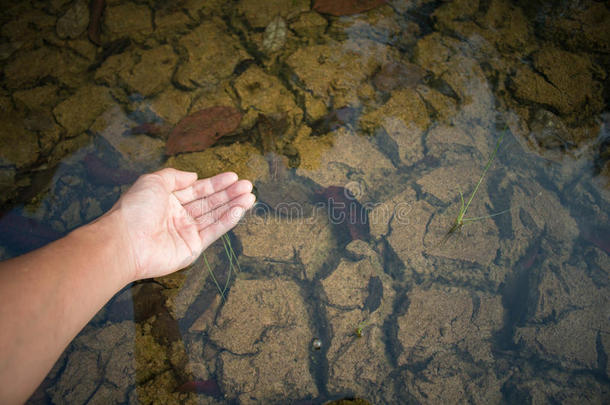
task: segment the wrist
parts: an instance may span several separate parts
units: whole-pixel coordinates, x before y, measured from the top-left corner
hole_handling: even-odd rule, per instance
[[[104,263],[108,276],[113,278],[118,284],[119,289],[134,281],[136,270],[135,261],[130,248],[130,244],[122,217],[119,210],[113,209],[96,220],[77,229],[68,235],[72,240],[75,245],[85,249],[86,254],[97,255],[100,260]]]

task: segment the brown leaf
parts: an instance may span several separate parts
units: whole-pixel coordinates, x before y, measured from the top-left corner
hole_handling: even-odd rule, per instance
[[[204,109],[196,112],[182,119],[175,127],[169,136],[166,146],[166,154],[171,155],[186,152],[191,152],[204,150],[212,145],[221,137],[235,131],[239,126],[242,116],[241,112],[233,107],[219,106]]]
[[[370,10],[386,3],[386,0],[315,0],[313,8],[318,12],[324,14],[329,14],[335,16],[351,15],[361,13]]]
[[[414,88],[422,81],[423,81],[427,74],[426,70],[415,64],[407,63],[390,62],[384,65],[378,73],[374,76],[373,83],[376,88],[382,91],[390,92],[396,88]]]
[[[349,234],[350,240],[362,240],[367,241],[370,237],[370,230],[366,208],[358,202],[354,195],[347,189],[341,186],[330,186],[314,192],[316,202],[320,202],[329,206],[329,216],[332,224],[340,230],[343,235]]]
[[[90,3],[90,17],[88,29],[88,34],[90,41],[99,46],[101,45],[100,32],[101,34],[101,21],[105,6],[105,0],[92,0]]]

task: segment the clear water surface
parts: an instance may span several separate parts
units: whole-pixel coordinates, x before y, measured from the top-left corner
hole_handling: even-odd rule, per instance
[[[318,403],[356,397],[371,403],[609,403],[610,349],[608,83],[610,11],[606,3],[593,1],[440,1],[336,2],[293,0],[195,1],[106,1],[101,17],[90,12],[89,1],[3,1],[1,14],[0,169],[3,211],[0,253],[4,259],[33,249],[101,215],[139,174],[165,166],[197,171],[202,178],[229,169],[255,182],[259,204],[232,232],[205,252],[215,283],[203,259],[176,275],[135,283],[116,295],[73,341],[28,403]],[[239,115],[237,129],[220,120],[220,140],[204,150],[166,145],[177,123],[194,116],[209,116],[214,106]],[[455,228],[463,194],[467,203],[482,177],[464,218],[479,218]],[[372,9],[352,14],[363,4]]]

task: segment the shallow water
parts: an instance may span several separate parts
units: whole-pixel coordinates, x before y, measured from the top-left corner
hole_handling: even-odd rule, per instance
[[[202,260],[178,274],[135,284],[117,294],[66,350],[29,403],[318,403],[355,396],[373,403],[607,403],[610,396],[610,346],[608,88],[610,9],[599,2],[417,1],[393,1],[356,15],[330,16],[323,2],[272,0],[147,2],[108,1],[101,22],[100,47],[87,37],[87,2],[3,2],[0,56],[3,72],[0,94],[0,182],[5,215],[0,218],[0,252],[4,259],[33,249],[93,219],[111,207],[137,175],[164,166],[197,171],[202,178],[229,169],[254,182],[260,203],[229,235],[240,269],[230,265],[221,240],[205,253],[220,287],[228,286],[223,301]],[[238,127],[229,129],[229,118],[213,125],[228,133],[203,151],[166,149],[167,136],[187,116],[207,117],[219,105],[229,117],[241,116]],[[442,243],[460,208],[460,192],[468,201],[499,139],[498,152],[469,206],[465,218],[495,216],[469,222]]]

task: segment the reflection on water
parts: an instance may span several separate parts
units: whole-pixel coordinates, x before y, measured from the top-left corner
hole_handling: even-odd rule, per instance
[[[52,1],[7,1],[2,13],[0,51],[3,73],[0,94],[0,183],[5,214],[0,220],[1,256],[10,257],[46,243],[105,212],[139,174],[166,165],[209,176],[227,169],[255,182],[260,204],[230,235],[242,269],[223,302],[201,259],[181,273],[135,284],[118,294],[68,347],[30,403],[228,403],[314,403],[354,396],[376,403],[436,402],[603,403],[610,397],[609,223],[607,82],[610,12],[603,2],[416,1],[360,2],[238,0],[233,2],[185,0],[174,2],[93,1],[91,14],[86,1]],[[469,198],[501,134],[500,148],[470,205],[466,217],[491,217],[465,223],[446,243],[441,243],[460,209],[460,193]],[[221,286],[232,276],[222,243],[209,248],[206,256]]]

